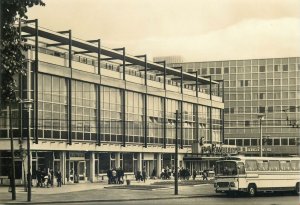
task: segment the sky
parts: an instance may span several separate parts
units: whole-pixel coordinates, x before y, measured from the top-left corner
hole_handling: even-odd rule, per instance
[[[87,40],[100,38],[102,43],[105,47],[114,48],[126,47],[126,52],[133,55],[147,54],[149,57],[178,55],[183,57],[185,62],[242,59],[284,57],[291,57],[300,56],[300,0],[294,0],[42,0],[46,3],[45,7],[36,6],[29,9],[28,15],[30,19],[38,18],[40,26],[56,31],[72,29],[72,35],[78,38]]]

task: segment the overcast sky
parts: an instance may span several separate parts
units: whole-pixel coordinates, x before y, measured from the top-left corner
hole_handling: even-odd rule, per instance
[[[185,61],[195,61],[218,60],[300,56],[300,0],[295,0],[44,0],[47,6],[30,8],[28,14],[30,19],[39,18],[39,25],[55,31],[71,29],[74,36],[83,39],[96,39],[101,38],[103,45],[111,48],[126,47],[126,51],[133,55],[147,54],[151,57],[158,56],[179,55],[183,57]]]

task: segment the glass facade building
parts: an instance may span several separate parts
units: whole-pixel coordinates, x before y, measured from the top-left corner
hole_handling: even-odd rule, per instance
[[[76,175],[81,180],[97,181],[98,177],[105,176],[108,169],[122,167],[128,175],[133,175],[136,171],[146,167],[149,177],[155,168],[158,176],[163,167],[174,167],[174,148],[176,141],[176,121],[178,122],[179,166],[186,166],[183,159],[186,153],[192,152],[192,144],[203,138],[203,142],[220,144],[223,140],[223,132],[222,115],[224,107],[222,93],[208,94],[199,89],[198,84],[188,85],[184,84],[192,81],[215,88],[219,86],[219,82],[206,79],[151,62],[141,58],[128,55],[123,51],[109,49],[76,39],[66,35],[50,31],[39,27],[39,35],[28,39],[29,50],[24,54],[28,60],[27,67],[27,76],[18,76],[20,99],[33,99],[33,106],[29,111],[20,103],[13,106],[13,130],[9,129],[8,110],[2,110],[3,114],[0,119],[0,176],[8,176],[10,151],[9,134],[13,131],[16,153],[20,153],[19,145],[26,149],[26,139],[29,135],[31,142],[31,156],[33,179],[37,169],[46,170],[50,169],[62,171],[64,182],[73,182]],[[19,166],[17,177],[21,183],[22,175],[22,160],[27,157],[20,154],[16,159],[16,166]],[[24,33],[35,34],[35,28],[32,24],[22,27]],[[54,45],[53,41],[59,42],[61,46]],[[176,119],[176,110],[180,118]]]
[[[300,57],[291,57],[289,58],[279,58],[259,59],[239,60],[183,63],[179,64],[171,64],[168,66],[182,66],[185,72],[197,71],[201,76],[210,76],[215,80],[224,80],[224,97],[225,107],[224,111],[225,137],[224,144],[240,146],[241,152],[247,155],[259,155],[259,150],[260,140],[259,115],[264,115],[262,122],[263,148],[264,156],[279,156],[298,155],[300,114]]]

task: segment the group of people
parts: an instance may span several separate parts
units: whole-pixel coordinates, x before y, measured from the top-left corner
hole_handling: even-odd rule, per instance
[[[39,168],[36,172],[37,183],[37,187],[48,187],[46,188],[53,187],[54,185],[54,173],[53,169],[46,169],[42,170]],[[57,170],[57,172],[55,174],[57,181],[57,186],[60,187],[61,187],[62,183],[62,175],[60,170]]]
[[[178,168],[178,178],[181,180],[189,180],[192,175],[192,177],[194,181],[199,173],[200,175],[200,170],[199,172],[194,169],[192,173],[190,171],[188,168],[186,168],[180,167],[182,168]],[[161,173],[160,175],[161,179],[170,179],[172,175],[174,178],[175,176],[175,169],[173,168],[165,167],[167,168],[163,168]],[[208,170],[204,170],[203,172],[202,170],[202,176],[203,180],[208,180]]]
[[[144,181],[145,182],[147,178],[147,174],[146,167],[143,167],[142,172],[141,171],[137,171],[136,173],[136,177],[135,175],[136,178],[136,181]],[[155,170],[152,171],[155,172]],[[153,176],[153,173],[152,174]]]
[[[116,168],[111,169],[110,168],[107,172],[108,181],[108,184],[123,184],[124,182],[124,171],[121,167],[117,169],[114,169]]]

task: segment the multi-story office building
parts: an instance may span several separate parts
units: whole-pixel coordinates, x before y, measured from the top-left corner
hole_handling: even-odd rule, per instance
[[[165,61],[167,65],[171,63],[182,63],[184,62],[182,57],[180,56],[159,56],[157,57],[153,57],[153,62],[164,61]]]
[[[196,62],[176,63],[168,65],[171,67],[176,66],[182,66],[185,72],[197,71],[202,76],[210,76],[215,80],[224,80],[225,122],[225,144],[235,145],[240,147],[241,153],[248,155],[259,155],[260,135],[260,118],[262,123],[263,149],[264,155],[277,156],[298,155],[299,132],[300,106],[300,57],[291,57],[289,58],[278,58],[260,59]]]
[[[9,119],[8,110],[3,110],[0,122],[0,176],[8,176],[10,171],[10,133],[14,138],[14,145],[16,152],[16,179],[22,179],[25,168],[21,161],[27,157],[20,153],[20,146],[26,149],[26,138],[30,137],[32,172],[34,178],[37,168],[46,169],[61,170],[64,182],[73,181],[75,176],[79,176],[79,180],[86,180],[95,181],[98,175],[106,175],[107,169],[122,167],[128,175],[145,166],[149,176],[155,168],[157,176],[164,167],[174,167],[176,130],[179,138],[179,150],[178,161],[179,166],[191,166],[191,162],[184,162],[184,156],[192,151],[192,143],[198,142],[201,135],[204,143],[217,144],[222,143],[222,115],[224,104],[220,93],[214,95],[201,92],[199,86],[208,84],[212,86],[219,87],[218,82],[187,73],[177,69],[167,67],[165,63],[155,63],[148,61],[146,55],[138,56],[127,55],[125,48],[109,49],[101,46],[100,40],[90,41],[84,41],[72,37],[71,31],[55,32],[42,28],[37,28],[35,24],[22,24],[22,34],[28,39],[27,43],[30,48],[25,54],[27,61],[27,76],[16,76],[19,86],[20,98],[27,102],[32,100],[32,108],[25,108],[22,103],[13,105],[12,120],[12,129],[9,129]],[[203,160],[200,169],[204,169],[210,166],[208,160]],[[176,120],[176,111],[179,112]]]

